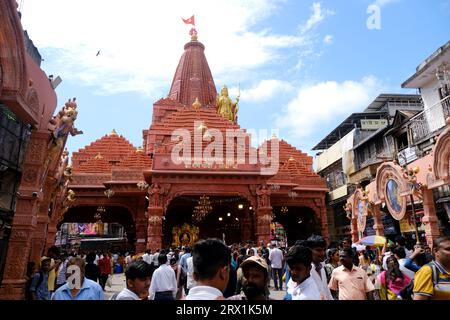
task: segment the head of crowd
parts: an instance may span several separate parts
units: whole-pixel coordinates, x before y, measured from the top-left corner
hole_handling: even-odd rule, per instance
[[[297,241],[289,246],[277,241],[267,243],[250,241],[226,245],[222,240],[211,238],[198,241],[192,247],[186,246],[163,248],[138,253],[103,250],[86,252],[64,251],[54,246],[48,249],[47,254],[41,258],[39,263],[28,263],[26,298],[32,300],[243,300],[399,300],[450,299],[450,236],[444,236],[435,240],[432,247],[416,244],[399,235],[382,246],[364,246],[354,242],[349,237],[337,242],[327,242],[321,235],[312,235],[306,239]]]

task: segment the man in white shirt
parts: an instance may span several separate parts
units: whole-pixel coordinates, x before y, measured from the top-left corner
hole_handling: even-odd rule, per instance
[[[126,288],[119,292],[117,296],[111,298],[111,300],[147,300],[149,291],[152,273],[152,269],[150,265],[143,261],[136,261],[128,265],[125,272],[126,280]]]
[[[142,257],[143,261],[147,262],[150,265],[152,263],[153,259],[151,252],[151,250],[146,250],[145,254]]]
[[[153,255],[153,260],[152,260],[155,267],[158,267],[159,265],[158,259],[160,252],[160,251],[158,248],[155,253]]]
[[[310,248],[312,252],[312,262],[311,277],[315,282],[320,292],[321,296],[321,300],[334,300],[328,287],[328,283],[325,268],[324,269],[325,264],[324,262],[326,255],[326,248],[327,244],[325,240],[322,236],[317,235],[313,235],[306,240],[306,246]]]
[[[287,292],[290,299],[295,300],[321,300],[321,295],[318,286],[311,276],[310,273],[312,266],[312,252],[309,248],[297,245],[294,245],[289,251],[286,256],[286,261],[291,277],[287,286],[288,288]]]
[[[167,264],[167,254],[159,254],[158,258],[159,266],[154,272],[151,283],[149,293],[149,300],[174,300],[178,289],[177,284],[175,273],[171,266]]]
[[[278,248],[276,246],[273,242],[271,245],[272,250],[271,248],[269,255],[269,261],[271,262],[272,276],[274,282],[275,290],[283,290],[283,283],[282,279],[283,273],[283,252]],[[278,282],[279,280],[279,284],[278,286]]]
[[[186,260],[187,268],[187,286],[186,295],[189,294],[190,289],[191,289],[197,285],[197,284],[193,277],[194,268],[193,265],[193,257],[191,256]]]
[[[405,249],[402,247],[398,247],[393,250],[394,255],[397,260],[399,264],[399,268],[403,274],[407,275],[410,279],[414,279],[415,273],[415,272],[405,267],[406,260],[406,256]]]
[[[194,245],[192,253],[194,270],[193,276],[195,281],[196,281],[198,285],[190,289],[189,293],[186,297],[186,300],[224,300],[223,293],[226,289],[229,278],[229,273],[231,257],[231,252],[227,246],[221,241],[218,239],[208,239],[206,240],[201,240]]]

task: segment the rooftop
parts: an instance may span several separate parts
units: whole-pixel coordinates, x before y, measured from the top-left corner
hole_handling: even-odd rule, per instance
[[[416,68],[416,73],[407,80],[402,84],[402,88],[419,88],[430,81],[436,77],[436,69],[442,62],[446,61],[450,64],[450,40],[446,44],[439,48]]]

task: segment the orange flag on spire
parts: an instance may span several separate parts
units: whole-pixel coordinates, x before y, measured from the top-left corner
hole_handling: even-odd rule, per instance
[[[187,24],[191,24],[195,26],[195,19],[194,15],[188,19],[183,19],[182,17],[183,22]]]

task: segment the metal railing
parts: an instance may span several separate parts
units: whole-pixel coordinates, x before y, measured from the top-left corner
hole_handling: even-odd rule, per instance
[[[411,136],[411,142],[415,144],[429,135],[445,126],[445,119],[450,117],[450,95],[449,95],[428,109],[423,111],[411,118],[407,124],[408,131]]]

